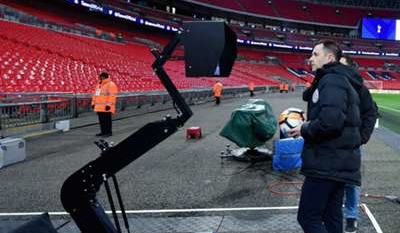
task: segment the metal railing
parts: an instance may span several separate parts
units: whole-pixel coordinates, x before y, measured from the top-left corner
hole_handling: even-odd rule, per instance
[[[55,93],[0,93],[0,130],[12,128],[55,122],[61,120],[83,117],[94,114],[91,105],[91,94]],[[124,116],[155,111],[172,108],[173,104],[171,98],[167,92],[145,92],[141,93],[119,93],[116,106],[118,112],[128,112]],[[181,95],[189,105],[213,101],[212,94],[210,89],[194,89],[180,91]],[[248,92],[248,88],[244,86],[242,87],[228,88],[224,88],[223,93],[223,98],[233,98]],[[255,91],[277,92],[278,87],[257,87]],[[117,119],[120,114],[116,114]]]

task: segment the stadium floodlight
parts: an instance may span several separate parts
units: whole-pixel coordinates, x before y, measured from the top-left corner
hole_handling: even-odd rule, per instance
[[[95,144],[101,149],[101,156],[85,165],[66,179],[61,188],[61,201],[64,208],[71,216],[82,232],[111,233],[121,232],[107,180],[112,177],[127,231],[129,233],[129,227],[116,180],[115,174],[123,168],[141,156],[174,133],[191,117],[193,113],[163,68],[163,66],[179,43],[182,42],[185,48],[186,75],[191,77],[206,76],[229,76],[237,53],[236,42],[236,36],[231,29],[222,22],[201,21],[203,22],[190,22],[184,23],[183,32],[178,32],[172,40],[166,45],[161,53],[154,49],[150,50],[156,59],[151,66],[171,96],[178,114],[176,118],[168,116],[159,121],[153,122],[147,124],[115,146],[110,146],[106,141],[101,140]],[[115,227],[96,198],[96,194],[103,183],[105,186],[113,213]]]

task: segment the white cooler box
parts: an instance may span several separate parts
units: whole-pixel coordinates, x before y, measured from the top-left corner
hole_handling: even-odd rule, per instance
[[[25,160],[26,156],[25,144],[25,140],[21,138],[6,138],[0,140],[0,168],[15,163]]]

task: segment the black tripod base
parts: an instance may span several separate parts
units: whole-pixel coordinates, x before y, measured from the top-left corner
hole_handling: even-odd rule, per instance
[[[247,162],[252,162],[271,161],[272,159],[272,151],[266,148],[257,148],[259,147],[253,148],[248,148],[230,149],[228,146],[225,153],[224,151],[220,157],[222,159],[233,159],[238,161]]]

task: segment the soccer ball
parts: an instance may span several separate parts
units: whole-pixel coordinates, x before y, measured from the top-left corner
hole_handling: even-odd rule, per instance
[[[305,121],[306,120],[305,113],[304,111],[298,108],[289,108],[285,110],[279,115],[278,123],[279,121],[280,137],[281,138],[286,138],[288,137],[287,133],[290,129],[294,128]]]

